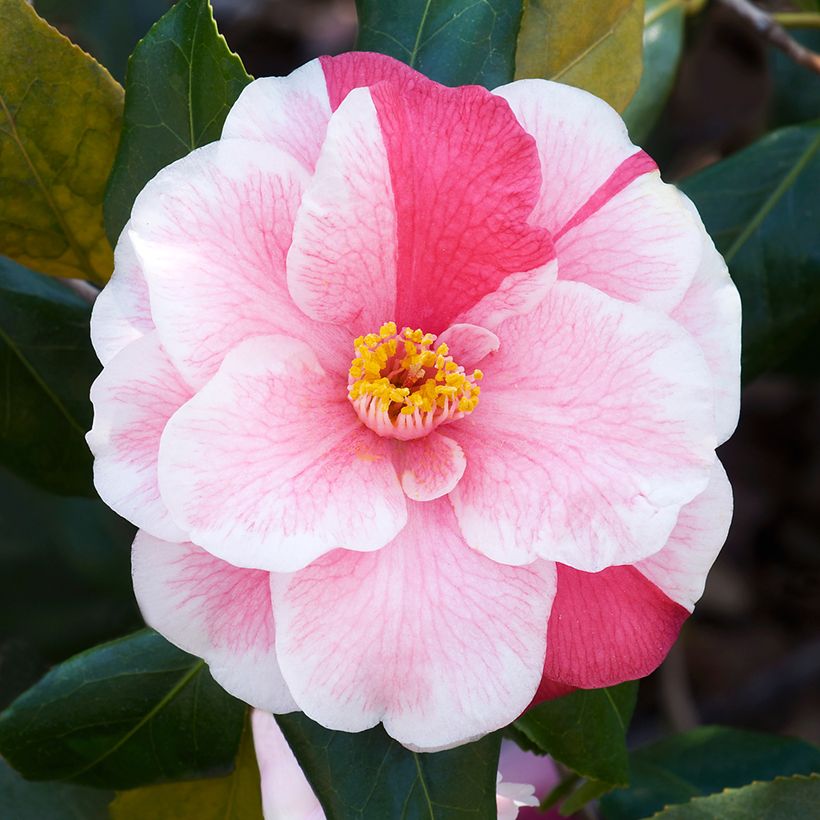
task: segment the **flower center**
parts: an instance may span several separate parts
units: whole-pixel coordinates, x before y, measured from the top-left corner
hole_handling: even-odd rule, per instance
[[[354,339],[355,356],[349,369],[348,395],[361,421],[381,436],[408,440],[426,435],[440,424],[456,420],[473,411],[479,402],[480,387],[475,383],[484,377],[480,369],[468,374],[451,357],[446,343],[434,347],[437,336],[407,327],[398,333],[395,322],[387,322],[376,332]]]

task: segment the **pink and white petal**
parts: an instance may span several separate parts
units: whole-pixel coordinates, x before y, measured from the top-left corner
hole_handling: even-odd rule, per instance
[[[331,110],[326,81],[320,60],[316,58],[283,77],[264,77],[251,82],[242,92],[228,114],[223,127],[222,139],[242,139],[266,143],[292,156],[309,172],[313,171],[323,142]]]
[[[543,666],[545,630],[554,588],[554,565],[538,561],[526,567],[508,567],[489,560],[468,548],[460,535],[448,501],[444,498],[420,504],[411,502],[407,527],[387,546],[375,553],[333,552],[291,576],[272,576],[274,610],[277,623],[277,650],[283,674],[301,709],[324,726],[345,731],[361,731],[382,721],[387,732],[407,747],[429,751],[455,746],[507,724],[525,709],[537,688]]]
[[[701,261],[690,286],[680,303],[671,311],[671,316],[688,330],[700,345],[713,374],[715,389],[715,410],[719,445],[727,440],[737,425],[740,405],[741,303],[738,291],[731,279],[725,262],[708,235],[694,206],[688,198],[681,194],[681,198],[697,222],[703,246]]]
[[[349,365],[351,333],[343,328],[331,328],[309,321],[293,302],[287,289],[285,260],[291,241],[293,224],[308,174],[291,158],[270,145],[232,138],[200,148],[160,172],[145,188],[134,205],[130,235],[142,263],[151,294],[152,313],[165,351],[192,386],[199,389],[216,371],[227,352],[247,338],[264,335],[283,334],[313,341],[318,354],[326,365],[345,375]]]
[[[559,280],[584,282],[616,298],[668,312],[679,302],[690,285],[701,260],[703,249],[702,234],[687,208],[683,207],[679,193],[674,187],[663,183],[657,170],[641,175],[613,195],[587,203],[555,239]]]
[[[115,266],[111,279],[96,298],[91,317],[91,340],[100,361],[105,367],[125,346],[155,329],[150,309],[148,287],[129,235],[130,222],[122,231],[115,250]]]
[[[547,633],[547,652],[544,674],[547,679],[580,688],[600,688],[643,677],[653,671],[665,658],[690,612],[667,596],[635,568],[630,566],[611,566],[597,573],[587,573],[559,564],[557,570],[557,590]]]
[[[395,203],[398,251],[396,322],[439,334],[486,295],[497,290],[508,276],[533,270],[533,277],[554,256],[551,239],[545,230],[527,223],[540,191],[540,175],[537,152],[532,137],[525,133],[503,100],[476,86],[449,88],[421,81],[403,88],[393,83],[380,83],[370,88],[386,148]]]
[[[353,323],[363,333],[369,332],[395,316],[396,292],[396,215],[386,150],[370,91],[364,88],[352,91],[333,115],[314,175],[305,192],[293,232],[293,241],[287,260],[289,289],[294,300],[307,315],[319,321]]]
[[[467,323],[459,323],[450,326],[438,337],[437,344],[446,344],[453,359],[468,371],[475,369],[486,356],[498,350],[500,342],[496,334],[484,327]]]
[[[91,398],[94,408],[94,423],[86,439],[94,457],[94,482],[100,497],[115,511],[152,535],[168,540],[183,540],[186,534],[173,521],[159,493],[157,477],[157,462],[161,436],[169,418],[192,396],[192,391],[180,376],[163,351],[155,331],[151,332],[130,344],[112,359],[92,385]]]
[[[430,501],[447,494],[455,487],[465,470],[466,462],[463,452],[460,447],[453,439],[434,431],[426,436],[410,441],[395,442],[397,467],[403,490],[409,498],[415,501]]]
[[[269,573],[238,568],[219,560],[193,544],[165,542],[140,530],[135,539],[132,550],[132,570],[135,594],[146,623],[182,649],[204,659],[208,664],[212,675],[228,692],[256,707],[280,713],[297,709],[280,672],[275,651],[275,631],[269,589]]]
[[[348,52],[335,57],[323,56],[319,58],[325,77],[332,111],[336,111],[350,92],[357,88],[369,87],[381,82],[388,82],[401,89],[415,85],[432,83],[427,78],[396,59],[382,54],[363,52]]]
[[[682,509],[676,525],[666,545],[657,553],[635,564],[635,568],[670,598],[691,612],[703,592],[707,574],[726,540],[733,512],[732,489],[721,463],[716,460],[709,485],[703,492]]]
[[[531,222],[546,228],[555,235],[637,149],[631,142],[622,119],[608,104],[587,92],[567,85],[540,79],[525,79],[497,88],[493,92],[506,100],[523,128],[535,138],[539,156],[541,179],[539,200],[531,217]]]
[[[503,563],[523,564],[539,556],[594,573],[612,564],[631,563],[658,551],[667,541],[681,508],[705,488],[712,470],[715,443],[711,376],[701,353],[691,336],[668,317],[606,296],[584,284],[557,282],[535,312],[504,321],[497,330],[502,346],[483,361],[482,397],[476,411],[449,427],[447,433],[461,445],[467,459],[465,474],[450,496],[462,530],[470,546]]]
[[[189,539],[234,565],[283,572],[299,569],[329,550],[342,546],[355,550],[375,550],[389,542],[406,523],[406,503],[391,459],[390,440],[376,436],[359,422],[342,386],[337,392],[328,387],[328,376],[309,347],[300,341],[284,337],[261,337],[246,341],[230,353],[213,379],[169,421],[160,444],[159,479],[161,494],[176,520],[189,534]]]
[[[251,719],[255,750],[260,773],[263,813],[266,820],[325,820],[325,815],[299,764],[277,724],[273,715],[259,710],[254,710]]]

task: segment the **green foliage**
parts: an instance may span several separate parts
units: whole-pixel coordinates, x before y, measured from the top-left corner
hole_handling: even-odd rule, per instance
[[[260,777],[249,724],[243,734],[233,773],[224,777],[153,786],[119,793],[111,806],[111,820],[215,820],[263,820]]]
[[[687,802],[692,798],[718,792],[725,788],[740,787],[757,780],[770,780],[782,775],[807,774],[820,770],[820,749],[801,740],[721,727],[702,727],[690,732],[676,735],[633,752],[629,759],[631,774],[629,788],[615,791],[603,798],[602,807],[607,820],[637,820],[648,816],[668,805]]]
[[[57,783],[32,783],[25,780],[4,762],[0,759],[0,817],[10,820],[109,820],[108,805],[113,796],[111,792]]]
[[[87,651],[55,668],[0,715],[0,754],[29,780],[53,779],[100,787],[125,789],[174,779],[187,779],[221,773],[233,766],[242,730],[245,707],[214,683],[202,661],[179,650],[149,629]]]
[[[558,81],[584,89],[604,99],[619,111],[623,111],[637,90],[642,73],[643,0],[590,0],[582,4],[560,0],[525,0],[515,60],[515,78],[539,77]]]
[[[88,390],[99,369],[89,338],[90,305],[60,283],[26,269],[0,256],[0,374],[4,388],[0,397],[0,412],[4,421],[0,429],[0,463],[35,484],[53,492],[77,495],[93,495],[91,460],[84,436],[91,423],[91,407]]]
[[[115,242],[129,217],[134,200],[141,189],[158,171],[196,148],[219,138],[227,113],[243,89],[250,81],[239,58],[231,51],[217,29],[208,0],[181,0],[159,20],[137,46],[129,61],[122,137],[105,197],[105,224],[111,243]]]
[[[404,62],[433,79],[446,85],[477,84],[490,88],[510,82],[513,78],[516,37],[521,16],[520,0],[410,0],[385,3],[380,0],[357,0],[359,23],[358,50],[384,53]]]
[[[616,785],[626,785],[629,779],[626,731],[636,703],[638,685],[633,681],[613,687],[596,690],[578,690],[560,698],[540,704],[532,708],[514,723],[514,730],[527,738],[527,747],[549,755],[588,780],[569,796],[561,808],[568,813],[576,810],[589,800],[599,796]],[[552,796],[555,802],[565,795],[562,790]]]
[[[118,142],[122,109],[122,89],[100,65],[39,18],[25,0],[0,0],[0,213],[0,253],[50,275],[83,278],[99,282],[107,281],[113,268],[112,251],[103,228],[102,197]]]
[[[779,49],[770,48],[770,63],[773,83],[770,113],[770,125],[776,127],[807,122],[820,116],[820,77],[799,64]],[[820,30],[791,31],[790,35],[806,47],[816,52],[820,52]]]
[[[683,0],[647,0],[644,21],[643,46],[643,71],[638,89],[623,114],[633,141],[640,144],[646,139],[661,113],[667,98],[673,87],[683,47],[685,13]]]
[[[36,7],[39,14],[66,34],[75,42],[99,60],[120,82],[124,79],[128,57],[138,41],[150,27],[172,4],[172,0],[140,0],[136,2],[113,2],[109,0],[37,0]]]
[[[746,149],[685,180],[681,187],[694,201],[712,238],[725,258],[743,301],[743,371],[745,381],[778,363],[793,351],[820,322],[820,237],[815,227],[820,223],[820,121],[805,125],[786,128],[769,134]]]
[[[687,804],[668,807],[652,816],[658,820],[749,820],[753,818],[764,818],[768,820],[795,820],[816,817],[820,803],[820,774],[808,777],[800,776],[778,778],[771,782],[759,782],[737,789],[728,789],[722,793],[693,799]]]
[[[418,753],[408,750],[387,735],[381,726],[356,734],[331,731],[320,726],[299,713],[277,716],[277,721],[322,805],[329,820],[369,820],[373,818],[402,818],[406,820],[454,820],[495,816],[495,785],[500,742],[500,735],[490,735],[476,742],[435,754]]]

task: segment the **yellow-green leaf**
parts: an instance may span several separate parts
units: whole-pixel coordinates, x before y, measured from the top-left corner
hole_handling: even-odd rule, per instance
[[[584,89],[604,99],[619,111],[623,111],[638,88],[642,70],[643,0],[525,0],[516,56],[516,78],[537,77],[558,81]]]
[[[123,91],[107,70],[36,15],[25,0],[0,0],[0,252],[27,266],[52,275],[83,278],[101,283],[108,279],[113,267],[112,251],[104,230],[102,204],[106,182],[115,156],[121,125]]]
[[[250,726],[247,725],[238,751],[235,769],[230,775],[218,778],[172,783],[120,792],[110,806],[111,820],[209,820],[263,820],[259,771],[254,751]]]

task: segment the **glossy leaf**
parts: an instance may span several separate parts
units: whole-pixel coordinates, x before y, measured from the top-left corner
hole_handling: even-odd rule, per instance
[[[510,82],[514,74],[516,40],[521,14],[521,0],[393,0],[387,3],[382,0],[357,0],[359,23],[358,50],[384,53],[404,62],[433,79],[446,85],[476,84],[491,88]]]
[[[198,147],[218,139],[227,113],[243,89],[250,81],[238,56],[231,52],[217,29],[208,0],[181,0],[160,19],[137,46],[129,61],[126,84],[126,98],[122,137],[105,198],[105,225],[113,244],[129,217],[133,202],[140,190],[159,170]]]
[[[685,0],[646,0],[643,39],[643,70],[638,88],[623,115],[633,142],[643,143],[660,115],[673,86],[683,46],[685,12]]]
[[[277,721],[323,807],[328,820],[369,820],[373,818],[402,818],[406,820],[453,820],[495,816],[495,785],[500,743],[500,735],[490,735],[476,742],[438,753],[416,753],[405,748],[388,736],[380,726],[361,733],[352,734],[325,729],[299,713],[277,716]]]
[[[25,780],[6,763],[0,759],[0,817],[10,820],[109,820],[108,804],[114,796],[111,792],[59,783],[33,783]]]
[[[613,687],[595,690],[578,690],[560,698],[542,703],[532,708],[514,723],[515,728],[522,733],[538,748],[584,777],[611,785],[627,783],[629,778],[628,760],[625,735],[636,701],[638,685],[633,681]]]
[[[233,773],[224,777],[152,786],[119,793],[111,806],[111,820],[234,820],[263,820],[260,776],[253,745],[252,735],[249,726],[244,731]]]
[[[775,131],[741,152],[685,180],[680,186],[694,201],[713,240],[724,255],[743,302],[743,373],[746,381],[787,357],[820,322],[820,240],[817,229],[820,219],[820,122]]]
[[[816,817],[820,803],[820,775],[779,778],[770,782],[759,782],[737,789],[728,789],[722,793],[694,799],[683,805],[670,806],[654,815],[655,820],[749,820],[753,818],[764,818],[768,820],[793,820]]]
[[[802,740],[720,727],[702,727],[693,731],[673,736],[635,751],[630,756],[630,787],[612,792],[602,800],[602,809],[607,820],[639,820],[671,804],[685,803],[693,798],[748,784],[757,780],[771,780],[782,775],[807,774],[820,770],[820,749]]]
[[[107,280],[113,268],[112,251],[103,227],[102,198],[119,140],[122,109],[122,89],[104,68],[37,16],[25,0],[0,0],[0,199],[0,253],[50,275],[83,278],[99,282]]]
[[[642,71],[643,0],[590,0],[584,3],[570,2],[563,0],[524,0],[524,8],[518,40],[515,71],[515,78],[538,77],[554,80],[585,89],[604,99],[619,111],[624,110],[637,90]]]
[[[0,715],[0,753],[27,778],[69,781],[99,787],[124,789],[169,780],[208,776],[229,770],[235,758],[243,726],[245,707],[214,683],[202,661],[179,650],[149,629],[87,651],[55,668]]]
[[[0,256],[0,375],[4,388],[0,396],[0,410],[3,420],[0,430],[0,463],[26,479],[50,491],[76,495],[93,495],[91,459],[84,437],[91,423],[90,385],[100,369],[89,340],[90,305],[60,282],[32,272]]]

